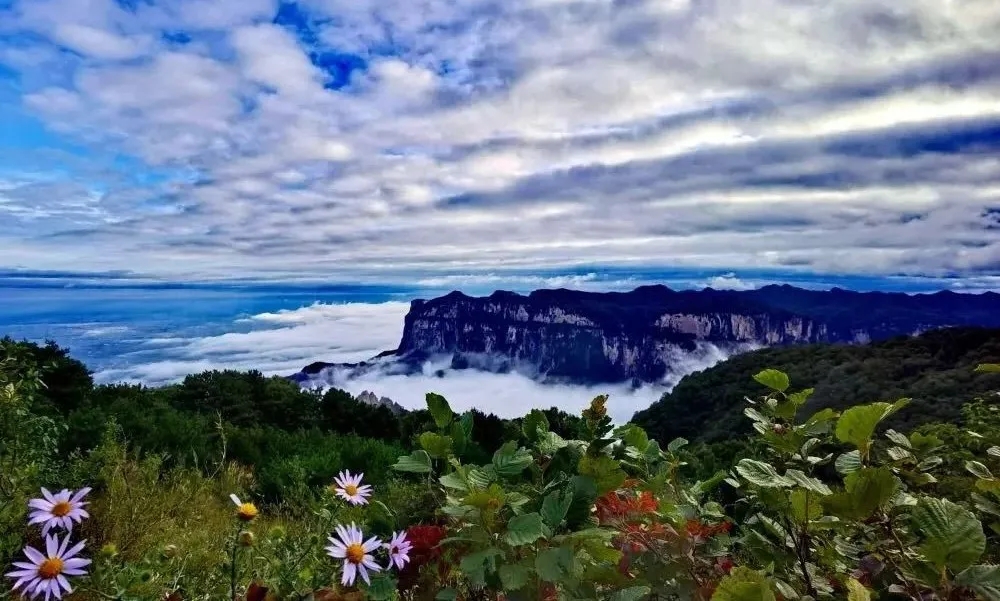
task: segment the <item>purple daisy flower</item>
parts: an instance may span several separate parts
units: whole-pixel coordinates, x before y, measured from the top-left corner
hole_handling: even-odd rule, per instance
[[[53,494],[45,488],[40,489],[44,498],[31,499],[28,504],[31,509],[29,516],[29,524],[42,524],[42,535],[47,535],[52,528],[62,528],[68,532],[72,531],[74,522],[79,523],[90,516],[83,507],[89,503],[81,500],[92,490],[88,486],[73,493],[66,488],[58,493]]]
[[[12,590],[19,591],[21,595],[34,599],[44,595],[46,601],[52,598],[62,599],[63,595],[73,592],[66,576],[80,576],[86,573],[83,568],[91,563],[91,560],[75,556],[84,548],[85,540],[67,549],[70,539],[69,533],[61,540],[55,535],[45,537],[46,547],[45,555],[30,546],[23,549],[28,562],[14,562],[14,567],[19,568],[5,575],[15,581]]]
[[[383,546],[388,550],[389,558],[389,562],[387,568],[395,567],[400,570],[404,568],[405,564],[410,561],[409,553],[412,548],[412,544],[407,538],[405,530],[393,535],[389,542]]]

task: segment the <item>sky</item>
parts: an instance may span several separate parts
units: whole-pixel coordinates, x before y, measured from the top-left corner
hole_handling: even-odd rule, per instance
[[[787,277],[927,277],[968,289],[1000,288],[1000,4],[992,0],[166,0],[0,0],[0,270],[25,273],[115,274],[161,281],[256,280],[384,283],[504,281],[505,274],[582,274],[662,268],[702,270],[737,281],[747,269]]]

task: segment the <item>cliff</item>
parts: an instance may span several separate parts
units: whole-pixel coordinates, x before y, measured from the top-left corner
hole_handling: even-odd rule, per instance
[[[844,290],[810,291],[785,285],[746,291],[675,291],[663,286],[641,287],[626,293],[592,293],[563,290],[538,290],[526,296],[500,291],[486,297],[469,297],[457,291],[433,300],[414,300],[405,319],[403,335],[395,356],[412,365],[433,356],[452,355],[452,367],[476,367],[498,371],[517,369],[576,382],[657,381],[666,374],[679,349],[689,351],[706,342],[731,349],[826,342],[863,343],[950,326],[1000,326],[1000,295],[989,293],[977,295],[943,292],[919,295],[896,293],[861,293]]]

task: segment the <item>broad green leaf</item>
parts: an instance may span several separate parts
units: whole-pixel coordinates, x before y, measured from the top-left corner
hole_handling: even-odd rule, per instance
[[[549,527],[553,529],[557,528],[566,516],[573,500],[573,490],[568,488],[564,490],[555,490],[545,497],[541,510],[541,514],[544,521]]]
[[[507,505],[511,507],[516,514],[520,514],[522,507],[531,501],[531,498],[521,493],[515,491],[513,492],[507,493],[505,501]]]
[[[555,432],[548,431],[541,435],[537,443],[537,449],[542,455],[551,456],[561,449],[567,446],[568,442]]]
[[[468,474],[469,483],[472,488],[483,489],[496,480],[497,475],[493,465],[489,465],[479,468],[473,468],[469,469]]]
[[[422,473],[430,473],[432,464],[430,455],[425,450],[418,450],[413,452],[408,456],[402,456],[398,458],[397,463],[392,466],[394,470],[403,472]]]
[[[512,591],[520,589],[526,585],[529,581],[531,576],[531,572],[529,568],[523,565],[517,564],[506,564],[499,567],[498,572],[502,585],[505,591]]]
[[[439,482],[445,487],[465,492],[469,491],[469,486],[466,480],[461,475],[459,471],[454,471],[439,478]]]
[[[907,458],[912,457],[912,453],[908,450],[901,447],[896,446],[890,447],[887,451],[891,460],[896,461],[900,461]]]
[[[848,591],[848,601],[871,601],[871,592],[862,584],[857,580],[853,578],[849,578],[846,584]]]
[[[987,601],[1000,601],[1000,566],[990,565],[974,565],[957,574],[955,578],[955,584],[971,590]]]
[[[829,512],[840,517],[862,520],[872,515],[876,510],[889,504],[899,490],[900,483],[893,473],[887,468],[865,468],[848,474],[845,480],[845,491],[836,493],[827,497],[823,501]]]
[[[452,451],[457,455],[462,455],[464,452],[470,439],[463,427],[461,421],[455,421],[449,426]]]
[[[427,393],[425,398],[429,411],[437,426],[442,429],[447,427],[454,418],[454,414],[444,396],[434,393]]]
[[[995,446],[991,446],[991,447],[987,449],[987,453],[992,456],[1000,457],[1000,447]]]
[[[928,457],[922,461],[917,465],[917,469],[921,471],[927,471],[936,467],[943,463],[943,459],[938,456],[931,456],[933,457]]]
[[[532,512],[514,517],[509,521],[506,534],[506,541],[513,546],[518,546],[530,544],[542,538],[547,538],[546,530],[547,530],[539,513]]]
[[[465,556],[460,560],[459,567],[466,575],[472,584],[478,586],[485,586],[487,573],[493,573],[496,569],[496,558],[503,555],[502,551],[496,548],[491,547],[481,551],[475,552]]]
[[[435,597],[435,601],[455,601],[459,595],[455,589],[448,588],[440,590]]]
[[[569,487],[573,492],[573,499],[565,519],[568,527],[572,530],[581,527],[590,517],[590,511],[598,495],[597,488],[592,478],[577,475],[571,478],[569,483]]]
[[[555,547],[543,549],[539,551],[535,559],[535,568],[539,576],[543,581],[552,582],[557,582],[567,573],[571,570],[574,558],[574,553],[572,549],[567,547]]]
[[[981,364],[976,367],[975,372],[980,373],[1000,373],[1000,364]]]
[[[509,440],[495,452],[493,456],[493,467],[498,475],[512,476],[520,474],[526,467],[532,463],[533,459],[529,451],[523,448],[518,448],[515,442]]]
[[[639,601],[651,593],[650,587],[644,586],[635,586],[617,591],[614,595],[611,596],[611,601]]]
[[[799,470],[789,469],[786,472],[785,477],[793,481],[798,486],[804,488],[821,495],[828,495],[833,493],[828,486],[818,479],[808,476]]]
[[[971,512],[948,500],[924,497],[914,509],[911,515],[912,522],[923,536],[923,543],[920,547],[921,553],[939,569],[946,567],[959,572],[970,566],[981,557],[985,550],[986,540],[981,523]]]
[[[374,601],[387,601],[391,599],[395,593],[397,588],[397,583],[394,577],[387,573],[383,573],[372,577],[370,585],[367,590],[368,596]]]
[[[672,453],[676,453],[680,449],[689,444],[688,440],[682,437],[678,437],[670,441],[667,446],[667,450]]]
[[[615,433],[626,445],[634,448],[641,452],[645,451],[649,443],[649,438],[645,431],[639,426],[632,424],[627,424],[616,429]]]
[[[526,439],[531,443],[536,442],[544,433],[549,431],[550,426],[546,416],[541,410],[533,409],[528,415],[524,417],[522,424],[522,432]]]
[[[814,388],[807,388],[787,395],[787,400],[797,406],[803,405],[812,395],[814,392]]]
[[[784,487],[789,487],[794,485],[794,481],[778,474],[776,470],[770,465],[762,462],[750,459],[742,459],[735,468],[738,474],[748,481],[758,486],[769,488]]]
[[[594,481],[599,494],[604,494],[620,487],[626,479],[626,474],[621,468],[618,462],[606,455],[593,456],[585,455],[579,460],[578,470],[581,475],[588,476]]]
[[[451,453],[452,447],[452,441],[451,437],[445,436],[432,432],[424,432],[419,437],[419,441],[422,448],[433,458],[445,458]]]
[[[831,430],[833,422],[838,416],[837,412],[830,408],[826,408],[818,411],[805,421],[802,425],[797,427],[797,430],[805,436],[816,436],[826,434]]]
[[[987,466],[977,461],[966,461],[965,466],[966,470],[978,478],[986,480],[993,480],[993,475]]]
[[[861,453],[862,457],[867,457],[875,430],[880,422],[908,404],[909,399],[902,399],[893,403],[878,402],[867,405],[853,407],[844,411],[838,420],[835,432],[837,439],[843,442],[855,445]]]
[[[911,443],[907,436],[892,429],[890,429],[885,432],[886,437],[894,443],[907,449],[911,449],[913,448]]]
[[[719,583],[712,597],[712,601],[775,601],[775,597],[765,576],[746,567],[740,566],[733,569],[730,574],[724,577]]]
[[[756,422],[768,424],[771,420],[769,418],[761,413],[756,409],[752,407],[748,407],[744,409],[744,414],[752,420]]]
[[[784,392],[790,384],[788,376],[783,372],[773,369],[766,369],[753,376],[754,380],[772,390],[780,392]]]
[[[817,519],[822,516],[823,510],[819,497],[802,489],[795,489],[790,494],[790,503],[793,516],[798,523],[805,523],[809,521]]]

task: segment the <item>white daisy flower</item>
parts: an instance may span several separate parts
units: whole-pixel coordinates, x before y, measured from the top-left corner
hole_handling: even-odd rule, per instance
[[[330,544],[326,550],[331,557],[344,560],[342,582],[345,587],[353,585],[359,572],[365,583],[370,584],[369,571],[378,573],[381,569],[370,553],[382,545],[381,541],[377,537],[373,537],[363,542],[363,533],[353,522],[348,528],[338,524],[335,529],[338,538],[328,537]]]
[[[409,552],[412,548],[412,544],[407,538],[405,530],[393,535],[389,542],[384,545],[389,554],[389,562],[387,568],[391,568],[395,565],[399,570],[403,569],[406,563],[410,561]]]
[[[59,599],[73,591],[66,576],[80,576],[85,574],[84,567],[90,564],[92,560],[75,557],[84,548],[85,540],[67,549],[70,539],[68,534],[60,541],[56,535],[45,536],[46,548],[45,555],[32,547],[24,547],[24,554],[30,562],[14,562],[15,570],[5,575],[15,581],[12,590],[19,591],[21,595],[34,599],[44,595],[44,599],[48,601],[52,598]]]
[[[345,470],[340,472],[334,480],[336,485],[334,490],[337,495],[353,505],[360,505],[367,504],[367,499],[371,494],[371,485],[361,485],[363,473],[353,475],[348,471]]]
[[[79,490],[74,493],[66,489],[54,494],[44,488],[40,489],[44,498],[31,499],[28,503],[30,509],[29,524],[42,524],[42,532],[43,536],[47,535],[52,528],[62,528],[68,532],[72,531],[74,523],[79,523],[90,516],[83,507],[89,503],[82,500],[92,489],[88,487]]]

